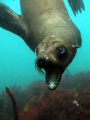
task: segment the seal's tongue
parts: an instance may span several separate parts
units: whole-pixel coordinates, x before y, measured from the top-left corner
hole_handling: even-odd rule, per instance
[[[47,72],[46,70],[46,79],[47,87],[51,90],[52,90],[56,89],[58,85],[61,78],[61,76],[60,72],[55,71],[53,72],[49,71],[51,72]]]

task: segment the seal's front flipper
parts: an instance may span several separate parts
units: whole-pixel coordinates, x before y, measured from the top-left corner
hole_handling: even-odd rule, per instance
[[[70,6],[75,16],[76,16],[77,13],[78,15],[78,10],[81,14],[83,8],[84,11],[85,9],[84,5],[83,0],[68,0]]]
[[[16,14],[16,13],[7,6],[5,4],[1,3],[0,4],[0,27],[1,27],[14,33],[18,35],[23,38],[25,38],[26,34],[26,27],[24,23],[21,18],[21,16]]]

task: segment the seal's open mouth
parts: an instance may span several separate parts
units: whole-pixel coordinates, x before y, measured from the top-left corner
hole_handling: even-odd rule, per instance
[[[56,89],[60,81],[61,77],[61,76],[60,72],[56,71],[46,71],[46,79],[47,87],[51,90],[52,90]]]
[[[52,90],[56,89],[60,81],[63,71],[61,66],[58,66],[54,64],[50,61],[48,59],[48,61],[44,58],[39,57],[41,58],[39,58],[38,56],[38,60],[37,58],[35,66],[40,73],[44,73],[43,70],[45,70],[46,74],[46,81],[47,87],[51,90]]]

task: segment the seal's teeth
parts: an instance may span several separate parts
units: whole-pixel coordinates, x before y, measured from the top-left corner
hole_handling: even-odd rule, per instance
[[[54,82],[52,80],[50,83],[50,88],[53,88],[54,86]]]
[[[48,87],[50,87],[48,88],[52,90],[55,89],[57,87],[55,83],[52,81],[50,81],[50,83]]]
[[[51,90],[52,90],[56,89],[59,83],[61,76],[62,75],[57,72],[54,72],[50,73],[46,72],[46,79],[47,87]]]

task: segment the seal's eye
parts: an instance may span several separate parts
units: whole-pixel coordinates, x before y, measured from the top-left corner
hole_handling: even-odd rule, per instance
[[[35,51],[36,56],[38,53],[38,48],[36,46]]]
[[[65,47],[61,45],[62,46],[58,46],[57,48],[58,52],[62,55],[65,53]]]

